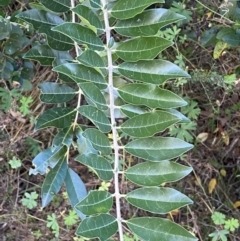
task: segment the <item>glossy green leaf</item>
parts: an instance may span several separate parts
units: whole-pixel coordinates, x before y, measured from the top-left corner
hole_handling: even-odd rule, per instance
[[[187,102],[177,95],[168,90],[162,89],[157,86],[149,84],[133,83],[134,84],[130,84],[124,85],[118,88],[118,92],[121,98],[128,103],[130,103],[134,105],[142,105],[153,108],[164,108],[162,109],[171,108],[175,108],[187,105]]]
[[[117,232],[118,226],[116,219],[116,218],[109,214],[100,214],[100,215],[88,217],[81,222],[76,232],[76,234],[87,238],[93,239],[98,237],[101,241],[105,241]]]
[[[168,47],[172,45],[172,42],[163,38],[159,37],[152,36],[150,37],[140,37],[128,40],[118,45],[117,49],[116,47],[116,52],[119,57],[125,61],[132,62],[138,61],[141,60],[151,60],[155,58],[159,53]]]
[[[184,166],[180,164],[170,161],[164,160],[166,161],[158,162],[146,162],[135,165],[131,167],[124,173],[127,178],[132,182],[138,185],[147,186],[158,186],[164,183],[174,182],[179,180],[186,176],[192,171],[191,167]]]
[[[75,172],[70,168],[68,168],[65,179],[66,190],[69,198],[70,200],[71,205],[74,209],[78,215],[82,220],[85,218],[85,215],[81,212],[78,210],[74,208],[76,204],[80,202],[81,200],[87,196],[87,191],[85,186],[81,179],[76,172]]]
[[[170,221],[171,220],[155,217],[141,217],[139,218],[133,218],[129,220],[126,222],[128,227],[137,235],[142,239],[148,241],[146,240],[157,241],[171,241],[169,240],[176,241],[197,241],[198,239],[191,234],[186,230],[177,224]]]
[[[65,84],[61,84],[52,82],[46,82],[42,83],[38,86],[42,93],[41,92],[40,99],[41,101],[47,103],[62,103],[70,101],[76,95],[76,91],[72,88]]]
[[[110,132],[111,128],[110,122],[109,120],[103,112],[99,110],[95,107],[91,106],[82,106],[78,108],[79,113],[91,120],[99,129],[101,131],[105,133],[106,133]]]
[[[169,10],[168,10],[161,8],[156,8],[158,9],[153,9],[145,10],[143,13],[139,14],[133,18],[125,20],[118,21],[114,28],[116,32],[120,34],[121,35],[133,37],[134,36],[149,36],[156,35],[160,28],[184,19],[186,18],[182,15],[177,14]]]
[[[141,114],[148,113],[148,111],[143,107],[134,106],[129,104],[125,105],[122,105],[120,108],[121,110],[127,117],[132,118]]]
[[[53,150],[58,146],[64,145],[68,147],[72,144],[73,136],[73,127],[71,126],[60,130],[55,136],[52,142],[52,150]]]
[[[95,149],[94,149],[92,144],[88,139],[83,136],[83,131],[79,128],[77,128],[76,135],[77,139],[76,146],[80,155],[85,154],[83,155],[96,154],[99,152]]]
[[[52,30],[64,34],[69,37],[74,41],[81,45],[87,45],[90,49],[95,50],[102,51],[104,50],[104,46],[101,40],[93,31],[88,28],[81,25],[77,23],[64,23],[62,24],[52,28]]]
[[[133,191],[129,192],[126,196],[126,200],[131,204],[137,207],[150,212],[155,213],[161,214],[165,214],[174,210],[192,203],[192,200],[180,192],[171,188],[163,187],[145,187],[143,188],[139,188]]]
[[[91,29],[96,33],[98,34],[102,34],[104,31],[104,27],[102,23],[99,19],[97,15],[91,9],[86,6],[78,4],[75,8],[72,9],[73,13],[74,12],[78,15],[82,22],[83,23]]]
[[[54,168],[54,167],[59,161],[59,160],[63,158],[67,150],[68,149],[64,146],[60,147],[56,147],[52,152],[52,148],[48,148],[39,153],[33,160],[32,163],[34,167],[34,169],[32,168],[30,169],[29,174],[34,174],[34,175],[38,174],[45,175],[43,174],[47,173],[48,167]]]
[[[111,15],[116,18],[119,19],[128,19],[133,17],[140,13],[146,8],[151,5],[155,3],[164,3],[164,1],[162,0],[159,1],[155,0],[130,0],[132,1],[124,0],[119,0],[114,6],[111,12]]]
[[[144,138],[136,140],[130,142],[125,146],[125,150],[131,154],[138,157],[151,161],[155,162],[172,159],[179,156],[193,148],[193,145],[190,144],[184,141],[177,138],[167,137],[151,137],[147,138]]]
[[[175,109],[166,109],[165,111],[170,113],[178,117],[180,121],[178,122],[181,123],[187,123],[191,122],[190,119],[185,116],[180,112]]]
[[[111,155],[109,154],[113,151],[112,150],[109,140],[107,137],[105,137],[107,136],[98,130],[93,128],[89,128],[84,131],[83,136],[89,140],[92,144],[95,149],[101,152],[102,155]]]
[[[142,81],[148,83],[159,85],[165,82],[166,80],[181,77],[189,78],[191,76],[188,74],[176,65],[168,61],[164,60],[157,59],[155,60],[148,60],[150,61],[143,60],[136,62],[132,63],[126,62],[119,65],[118,70],[122,75],[130,79]]]
[[[111,180],[113,176],[113,171],[111,166],[109,162],[104,158],[98,155],[94,154],[89,154],[87,155],[80,155],[75,159],[78,161],[87,166],[91,168],[96,172],[100,179],[107,181]]]
[[[8,55],[12,55],[13,54],[21,48],[23,47],[24,43],[24,38],[17,33],[11,33],[8,37],[5,44],[4,48],[4,52]]]
[[[63,128],[69,126],[72,122],[75,116],[76,112],[76,110],[68,107],[55,107],[45,111],[37,120],[35,127],[35,130],[38,130],[47,127],[54,126],[52,127]]]
[[[173,124],[177,123],[179,120],[176,116],[164,111],[155,111],[148,113],[142,114],[127,120],[120,126],[121,130],[130,136],[135,137],[141,138],[142,137],[148,137],[152,136],[157,133],[163,131],[167,128]]]
[[[76,83],[91,82],[98,84],[100,84],[104,87],[106,88],[107,85],[105,80],[103,76],[96,70],[93,68],[88,67],[84,65],[76,63],[66,63],[61,65],[60,65],[53,68],[53,71],[63,74],[69,77],[75,81]]]
[[[92,102],[94,106],[95,106],[101,110],[106,110],[108,109],[105,98],[104,97],[102,93],[97,86],[90,82],[86,83],[80,83],[78,84],[85,96],[85,98],[86,98]]]
[[[58,33],[54,33],[51,29],[53,27],[61,24],[64,23],[64,20],[58,16],[52,13],[42,10],[34,9],[30,9],[32,10],[25,11],[18,14],[17,17],[33,25],[33,27],[41,33],[45,33],[47,36],[50,47],[57,50],[65,51],[69,50],[74,47],[73,46],[73,41],[68,37],[62,34]]]
[[[113,199],[112,195],[108,192],[104,191],[90,191],[87,197],[80,201],[75,207],[75,208],[83,213],[88,216],[102,213],[106,213],[109,212],[112,207],[113,203]]]
[[[61,159],[57,164],[52,170],[50,170],[45,179],[42,186],[41,199],[42,197],[42,207],[44,208],[54,197],[59,191],[65,179],[67,171],[67,163],[65,158],[61,158]]]
[[[108,73],[106,69],[106,67],[102,58],[94,51],[90,49],[86,49],[81,55],[80,54],[77,58],[78,61],[87,66],[94,68],[98,70],[98,68],[105,77]]]
[[[99,9],[103,8],[102,7],[101,0],[90,0],[90,4],[92,8]]]
[[[46,66],[51,66],[55,58],[56,59],[66,60],[70,60],[72,59],[71,55],[67,52],[62,51],[58,51],[51,48],[47,45],[37,45],[33,47],[24,55],[25,60],[26,59],[29,59],[34,60],[40,62],[41,65]]]
[[[68,0],[51,0],[53,1],[45,0],[40,0],[40,1],[44,6],[52,11],[57,13],[61,13],[65,12],[69,10],[71,6],[71,2]]]

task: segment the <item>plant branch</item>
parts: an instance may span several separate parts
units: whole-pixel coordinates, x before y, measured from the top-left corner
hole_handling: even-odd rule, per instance
[[[110,114],[112,129],[113,144],[114,154],[114,179],[115,193],[116,211],[118,226],[119,237],[119,241],[123,241],[123,234],[122,223],[121,210],[120,199],[121,197],[119,189],[119,150],[118,139],[117,130],[114,112],[115,108],[114,97],[113,74],[113,70],[112,55],[111,47],[109,45],[111,38],[111,29],[109,25],[109,19],[106,0],[101,0],[103,8],[103,10],[102,8],[104,18],[106,35],[106,45],[108,64],[108,83],[110,102],[109,109],[110,107]]]
[[[82,92],[80,88],[79,87],[78,96],[78,100],[76,109],[78,109],[80,107],[81,101]],[[75,129],[77,122],[79,114],[79,113],[77,110],[76,113],[73,125],[73,130]],[[78,53],[78,45],[76,41],[74,41],[75,50],[76,54],[76,58],[79,54]],[[72,10],[72,23],[75,23],[76,21],[76,15]],[[75,0],[71,0],[71,8],[74,8],[75,6]]]

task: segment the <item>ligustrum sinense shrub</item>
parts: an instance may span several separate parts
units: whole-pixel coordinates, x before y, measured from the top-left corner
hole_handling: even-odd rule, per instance
[[[34,46],[25,54],[24,58],[39,61],[43,66],[52,65],[59,78],[52,81],[43,81],[39,86],[41,93],[40,99],[44,103],[54,105],[37,118],[35,129],[40,130],[47,127],[56,127],[58,131],[52,142],[52,146],[38,154],[33,161],[35,168],[30,170],[30,174],[47,174],[42,187],[42,206],[45,207],[64,184],[66,188],[71,204],[82,220],[75,234],[94,240],[97,236],[101,241],[110,240],[112,236],[122,241],[124,232],[129,230],[145,241],[192,241],[197,239],[182,227],[167,219],[158,217],[135,217],[125,220],[121,215],[122,200],[138,208],[156,214],[164,214],[192,203],[188,197],[176,190],[161,186],[162,183],[177,181],[191,172],[191,168],[176,163],[172,160],[191,149],[191,145],[179,139],[170,137],[161,137],[159,133],[164,131],[173,124],[186,121],[185,117],[174,108],[186,105],[185,101],[175,94],[160,87],[165,81],[178,77],[190,77],[187,73],[172,63],[158,58],[158,54],[173,43],[159,36],[160,28],[183,19],[183,16],[162,8],[157,8],[164,1],[148,0],[120,0],[116,1],[98,0],[81,1],[75,5],[75,1],[61,0],[49,1],[41,0],[42,6],[17,14],[19,18],[33,25],[34,29],[47,37],[48,44]],[[79,176],[82,173],[76,173],[69,167],[71,146],[77,146],[79,154],[75,160],[93,170],[101,180],[113,182],[114,193],[104,191],[87,191]],[[139,163],[125,170],[120,168],[120,158],[130,155],[139,159]],[[128,193],[123,193],[120,187],[120,182],[123,178],[135,184],[136,188]],[[87,119],[93,124],[88,126],[80,124],[80,117]],[[76,55],[72,56],[69,54],[74,47]],[[122,134],[128,141],[121,141]]]

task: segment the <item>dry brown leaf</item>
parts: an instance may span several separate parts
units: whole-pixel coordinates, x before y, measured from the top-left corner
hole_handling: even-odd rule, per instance
[[[234,208],[239,208],[240,206],[240,201],[236,201],[233,205]]]
[[[209,194],[211,194],[215,188],[217,184],[217,182],[216,178],[212,178],[209,183],[208,186],[208,190]]]
[[[203,142],[207,140],[209,135],[209,133],[205,132],[201,132],[203,133],[198,134],[197,139],[198,141]]]

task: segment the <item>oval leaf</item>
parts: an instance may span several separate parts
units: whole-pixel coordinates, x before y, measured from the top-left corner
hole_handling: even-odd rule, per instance
[[[110,155],[110,154],[112,151],[112,149],[110,145],[109,139],[103,133],[96,129],[92,128],[90,130],[90,128],[86,130],[85,130],[83,134],[83,136],[89,140],[91,140],[90,141],[95,149],[101,152],[102,155]]]
[[[155,58],[159,53],[168,47],[172,45],[172,42],[163,38],[159,37],[152,36],[150,37],[140,37],[132,39],[122,43],[117,47],[116,52],[119,57],[125,61],[132,62],[138,61],[141,60],[151,60]]]
[[[56,107],[54,108],[46,110],[46,111],[39,117],[35,126],[35,130],[38,130],[43,128],[52,126],[55,127],[60,128],[64,128],[71,125],[76,113],[76,110],[68,107]]]
[[[193,148],[193,145],[190,144],[182,140],[177,138],[167,137],[150,137],[148,138],[144,138],[132,141],[125,146],[125,150],[131,154],[138,157],[151,161],[155,162],[172,159],[179,156]]]
[[[165,60],[161,60],[157,59],[157,60],[144,61],[140,61],[133,63],[128,63],[126,62],[119,65],[118,70],[122,75],[128,78],[135,80],[143,81],[144,82],[158,85],[163,84],[166,80],[181,77],[189,78],[190,76],[184,71],[176,65],[170,62]]]
[[[50,170],[45,179],[42,186],[42,191],[41,195],[42,201],[42,207],[44,208],[53,198],[59,191],[64,181],[67,171],[67,163],[65,158],[61,158],[61,159],[57,164],[52,170]]]
[[[134,36],[149,36],[156,35],[159,30],[163,27],[181,20],[183,20],[186,18],[184,16],[162,8],[155,8],[157,9],[153,9],[145,10],[144,12],[137,15],[133,18],[125,20],[118,21],[114,28],[116,32],[120,34],[121,35],[133,37]]]
[[[90,99],[92,103],[97,107],[102,110],[106,110],[108,109],[105,98],[104,97],[102,93],[97,86],[92,83],[80,83],[78,84],[85,96],[89,101]]]
[[[82,220],[85,218],[85,215],[81,212],[78,210],[74,208],[76,204],[80,202],[81,200],[87,196],[87,191],[85,186],[78,174],[74,172],[71,168],[68,168],[66,175],[65,181],[66,189],[68,196],[70,200],[71,205],[74,209],[78,215]]]
[[[62,24],[52,28],[53,31],[56,31],[67,36],[73,40],[74,41],[81,45],[87,45],[90,49],[99,51],[103,51],[104,50],[104,46],[100,38],[91,30],[77,23],[64,23]]]
[[[127,104],[128,105],[124,105],[120,107],[121,111],[128,117],[131,118],[137,116],[141,114],[148,113],[148,112],[145,108],[131,105]]]
[[[164,130],[173,124],[177,123],[179,120],[176,116],[164,111],[154,111],[154,112],[142,114],[132,118],[124,122],[120,127],[122,131],[131,136],[140,138],[143,137],[148,137],[152,136],[157,133]]]
[[[47,82],[43,83],[38,86],[42,93],[40,97],[40,99],[42,102],[49,103],[64,103],[70,101],[76,95],[76,91],[72,88],[65,84],[60,84],[52,82]]]
[[[75,159],[78,161],[87,166],[91,168],[96,172],[100,179],[107,181],[111,180],[113,176],[113,171],[110,163],[104,158],[98,155],[89,153],[91,154],[85,155],[80,155]]]
[[[101,241],[105,241],[117,232],[118,228],[118,226],[116,218],[109,214],[101,214],[97,216],[92,216],[85,219],[81,222],[76,232],[76,234],[93,240],[95,238],[99,238],[100,240]]]
[[[111,15],[116,18],[119,19],[126,19],[131,18],[140,13],[146,8],[151,5],[155,3],[164,3],[164,1],[150,0],[134,0],[130,1],[126,0],[119,0],[114,6],[111,12]]]
[[[177,241],[197,241],[198,239],[191,234],[186,230],[177,224],[170,221],[171,220],[155,217],[142,217],[138,218],[133,218],[129,220],[126,222],[128,227],[137,235],[142,239],[144,240],[159,241],[159,240],[164,241],[168,241],[172,240]]]
[[[66,63],[61,65],[60,65],[53,68],[53,71],[63,74],[69,77],[77,83],[90,82],[96,83],[97,84],[101,84],[103,87],[104,88],[108,87],[104,78],[98,71],[93,68],[88,67],[84,65],[75,63]]]
[[[61,13],[65,12],[69,10],[71,6],[71,2],[68,0],[51,0],[53,1],[45,0],[40,0],[40,1],[44,6],[52,11],[57,13]]]
[[[192,170],[192,168],[170,161],[165,160],[167,161],[157,162],[146,162],[135,165],[131,167],[126,171],[125,172],[125,176],[132,182],[138,185],[147,186],[158,186],[166,182],[168,183],[177,181],[188,175]]]
[[[90,191],[87,197],[80,201],[75,207],[78,210],[86,215],[93,215],[101,213],[107,213],[112,208],[113,202],[113,198],[111,194],[105,191]]]
[[[134,84],[130,84],[124,85],[118,88],[118,92],[121,98],[128,103],[130,103],[134,105],[142,105],[153,108],[175,108],[187,105],[187,102],[185,101],[180,97],[170,91],[162,89],[157,86],[149,84],[132,83]]]
[[[126,195],[126,200],[133,205],[144,210],[154,213],[163,214],[165,214],[174,210],[192,203],[192,202],[193,201],[183,194],[171,188],[159,187],[143,187],[145,188],[140,188],[135,190],[131,192]]]
[[[82,106],[78,108],[78,111],[84,116],[91,120],[99,129],[101,131],[105,133],[107,133],[111,130],[111,126],[109,120],[103,112],[99,110],[95,107],[91,106]]]

